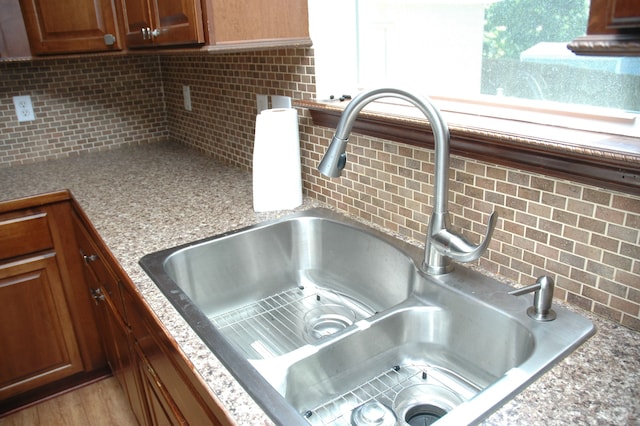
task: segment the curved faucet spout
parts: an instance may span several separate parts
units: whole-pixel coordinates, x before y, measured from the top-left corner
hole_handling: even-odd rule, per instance
[[[483,242],[477,246],[473,245],[460,236],[449,230],[448,217],[448,196],[450,135],[448,127],[439,110],[427,97],[412,94],[403,90],[392,88],[382,88],[360,93],[350,102],[342,114],[332,141],[318,168],[321,173],[329,177],[339,177],[346,163],[346,147],[348,139],[358,114],[369,102],[386,97],[392,97],[404,100],[414,105],[423,113],[430,123],[434,137],[435,150],[434,197],[433,212],[430,221],[426,238],[425,255],[423,267],[426,272],[432,274],[443,274],[452,270],[451,259],[461,262],[473,261],[480,257],[488,245],[497,221],[497,213],[493,213],[489,221],[487,234]]]

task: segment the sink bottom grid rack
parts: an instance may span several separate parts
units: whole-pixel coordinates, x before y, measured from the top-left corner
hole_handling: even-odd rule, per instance
[[[346,295],[324,288],[306,285],[295,287],[225,313],[209,317],[210,320],[227,339],[248,359],[256,360],[273,358],[290,352],[316,340],[321,336],[314,336],[309,333],[310,326],[308,314],[317,309],[329,306],[344,308],[352,314],[352,318],[333,317],[334,328],[328,333],[339,331],[340,327],[345,328],[352,323],[375,314],[374,310]]]
[[[351,416],[353,411],[362,405],[373,401],[377,401],[392,410],[402,404],[401,400],[404,391],[414,388],[418,391],[413,393],[414,398],[417,394],[425,404],[434,397],[428,392],[424,392],[423,389],[440,389],[455,397],[456,402],[462,402],[470,399],[482,389],[465,380],[450,370],[433,365],[415,364],[406,364],[394,366],[373,377],[358,387],[336,397],[317,407],[312,408],[302,413],[309,423],[314,426],[330,425],[335,426],[352,426]]]

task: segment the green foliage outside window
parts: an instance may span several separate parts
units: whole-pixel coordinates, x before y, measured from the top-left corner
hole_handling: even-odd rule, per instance
[[[521,52],[541,42],[568,42],[579,36],[584,35],[588,18],[589,0],[502,0],[488,6],[485,15],[485,30],[483,56],[488,59],[518,59]]]

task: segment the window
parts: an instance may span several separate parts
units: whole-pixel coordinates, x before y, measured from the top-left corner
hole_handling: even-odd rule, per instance
[[[319,100],[381,86],[407,87],[433,98],[441,109],[475,115],[486,115],[640,137],[640,58],[576,56],[566,48],[567,43],[586,32],[589,0],[309,0],[311,33],[315,48],[317,93]]]

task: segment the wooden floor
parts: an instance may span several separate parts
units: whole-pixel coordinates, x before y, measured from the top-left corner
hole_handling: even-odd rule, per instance
[[[129,406],[128,402],[117,381],[113,376],[76,390],[59,396],[0,419],[0,426],[33,426],[37,425],[48,426],[74,426],[97,425],[137,426],[138,424]]]

